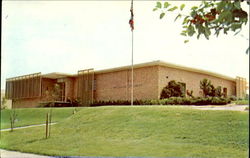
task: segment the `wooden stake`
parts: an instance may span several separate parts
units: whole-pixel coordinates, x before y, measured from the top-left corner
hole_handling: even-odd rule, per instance
[[[11,115],[10,117],[11,129],[12,132],[13,130],[13,121],[11,120],[13,120]]]
[[[46,140],[48,137],[48,112],[46,115]]]
[[[50,110],[49,117],[49,136],[50,138],[51,128],[51,122],[52,114],[52,110]]]

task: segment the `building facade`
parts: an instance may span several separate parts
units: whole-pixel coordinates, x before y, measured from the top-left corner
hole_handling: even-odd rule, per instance
[[[34,74],[6,79],[6,96],[8,99],[12,99],[12,105],[14,108],[27,107],[35,107],[39,105],[39,103],[54,100],[65,102],[76,100],[80,101],[85,106],[94,101],[123,100],[131,100],[131,66],[124,66],[115,68],[95,71],[92,69],[82,70],[75,74],[51,73],[42,75],[41,73]],[[155,61],[153,62],[143,63],[134,65],[133,81],[133,95],[134,99],[142,100],[153,99],[159,99],[162,89],[167,85],[169,81],[173,80],[181,82],[185,85],[185,89],[190,91],[192,90],[194,96],[203,96],[202,91],[200,88],[200,81],[206,78],[210,80],[215,87],[220,86],[227,97],[234,96],[242,98],[246,95],[247,84],[246,86],[246,79],[239,77],[233,78],[219,74],[207,71],[181,66],[160,61]],[[58,92],[55,88],[59,87]]]

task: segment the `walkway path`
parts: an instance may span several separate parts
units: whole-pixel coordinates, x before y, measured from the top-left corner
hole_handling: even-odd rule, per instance
[[[9,151],[1,149],[0,150],[0,158],[154,158],[152,157],[133,157],[135,156],[131,157],[113,157],[97,156],[46,156],[31,154],[27,153],[23,153],[15,151]]]
[[[240,111],[249,111],[244,109],[247,109],[245,108],[250,106],[249,105],[228,105],[224,106],[190,106],[195,109],[206,110],[225,110]]]
[[[1,149],[0,150],[0,157],[3,158],[53,158],[48,156],[34,155],[36,154],[23,153],[15,151],[9,151]]]
[[[30,125],[21,127],[17,127],[13,128],[14,130],[19,129],[28,128],[32,127],[43,126],[47,124],[39,124],[37,125]],[[1,129],[0,131],[9,131],[12,129],[10,128],[6,129]],[[51,125],[58,124],[56,123],[51,123]]]

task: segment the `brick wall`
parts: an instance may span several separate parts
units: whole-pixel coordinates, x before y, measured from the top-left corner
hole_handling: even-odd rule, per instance
[[[38,106],[40,101],[41,101],[41,98],[39,97],[35,98],[31,98],[21,99],[13,99],[12,102],[12,108],[29,108],[36,107]]]
[[[236,93],[236,85],[235,81],[232,81],[204,74],[200,73],[183,70],[178,69],[159,66],[159,86],[158,93],[160,97],[161,90],[166,86],[169,81],[174,80],[179,81],[177,82],[182,82],[186,83],[186,90],[190,90],[189,91],[193,90],[193,95],[195,96],[199,96],[203,95],[201,93],[202,90],[200,88],[200,81],[206,78],[210,80],[211,80],[211,82],[215,87],[219,86],[227,88],[227,95],[229,96],[234,95],[235,97]]]
[[[129,70],[122,70],[114,72],[103,73],[99,74],[95,74],[96,90],[94,96],[95,96],[95,100],[130,100],[131,98],[131,69],[127,69]],[[149,66],[151,67],[138,68],[134,69],[134,99],[156,99],[157,97],[157,93],[158,89],[157,85],[158,81],[158,70],[157,66]]]

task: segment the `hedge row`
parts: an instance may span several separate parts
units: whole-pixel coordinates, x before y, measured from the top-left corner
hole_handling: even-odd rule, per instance
[[[170,97],[172,98],[157,100],[136,100],[132,103],[135,105],[225,105],[231,102],[231,99],[227,98],[215,97],[199,98],[201,97],[194,98],[176,97]],[[131,103],[130,101],[122,100],[118,100],[116,101],[96,101],[90,106],[94,106],[111,105],[131,105]]]
[[[136,100],[132,103],[135,105],[225,105],[231,102],[232,99],[230,98],[213,97],[201,98],[200,97],[194,98],[176,97],[172,97],[167,99],[145,100]],[[75,102],[70,103],[50,102],[44,102],[39,104],[39,107],[74,107],[81,106],[79,103]],[[119,100],[115,101],[95,101],[95,102],[90,105],[92,106],[96,106],[115,105],[131,105],[131,101],[125,100]]]

